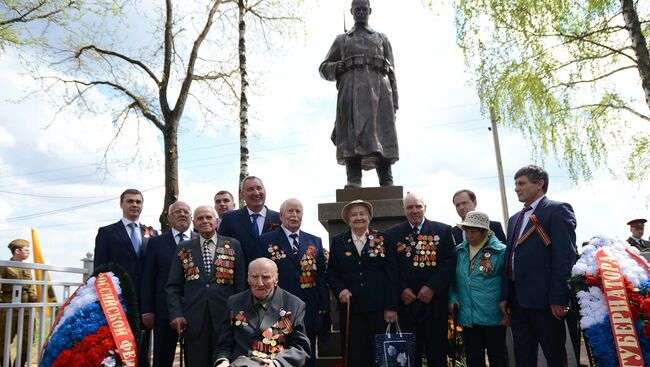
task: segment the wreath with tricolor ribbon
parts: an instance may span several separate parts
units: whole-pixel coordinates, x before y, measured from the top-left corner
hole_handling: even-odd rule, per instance
[[[582,248],[582,254],[572,269],[571,286],[575,293],[580,308],[580,323],[592,365],[609,367],[618,366],[650,366],[650,266],[637,250],[626,243],[602,236],[596,236]]]
[[[135,366],[137,362],[137,338],[139,334],[138,309],[135,295],[130,278],[118,264],[110,263],[95,270],[93,276],[80,286],[58,311],[54,324],[44,347],[39,367],[106,367]]]

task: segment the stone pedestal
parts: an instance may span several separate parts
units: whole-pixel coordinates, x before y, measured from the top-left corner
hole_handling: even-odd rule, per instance
[[[341,219],[341,210],[348,202],[359,199],[370,202],[373,207],[373,216],[370,227],[373,229],[382,230],[386,229],[393,225],[405,220],[403,209],[403,186],[391,186],[389,187],[376,187],[352,189],[342,189],[336,190],[336,202],[332,203],[322,203],[318,204],[318,212],[319,220],[328,232],[330,240],[334,235],[348,230],[349,226]]]
[[[403,209],[403,186],[392,186],[390,187],[376,187],[353,189],[342,189],[336,190],[336,202],[330,203],[319,203],[318,208],[319,220],[328,232],[329,238],[326,244],[327,248],[332,237],[337,234],[349,230],[349,226],[341,219],[341,211],[348,202],[359,199],[369,202],[373,205],[373,215],[370,225],[370,229],[384,230],[405,220]],[[317,366],[322,367],[333,367],[342,361],[340,350],[340,330],[338,330],[338,313],[336,309],[336,298],[331,295],[331,315],[333,324],[332,335],[328,343],[318,343],[317,354]]]

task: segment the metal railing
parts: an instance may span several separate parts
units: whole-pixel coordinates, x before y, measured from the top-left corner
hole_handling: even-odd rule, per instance
[[[41,356],[44,342],[56,319],[57,311],[71,295],[71,291],[81,285],[92,273],[92,254],[88,253],[86,258],[82,259],[83,267],[77,268],[12,261],[0,261],[0,267],[10,267],[30,270],[34,279],[34,270],[42,271],[42,280],[0,279],[0,284],[13,284],[11,303],[0,303],[0,310],[6,310],[5,321],[5,329],[0,331],[4,333],[3,355],[2,366],[11,366],[10,361],[12,338],[12,324],[14,320],[14,313],[17,313],[16,329],[15,366],[22,366],[26,361],[28,366],[32,366],[34,362],[33,352],[37,352],[36,356]],[[36,302],[22,302],[23,285],[34,285],[37,289],[41,288],[40,297]],[[81,274],[80,281],[58,281],[48,280],[48,274],[57,273],[56,278],[75,278]],[[51,285],[57,294],[57,302],[48,302],[48,290]],[[26,352],[22,350],[24,337],[28,340]],[[25,330],[24,323],[27,319],[28,326]],[[27,356],[25,361],[21,360],[23,355]],[[36,336],[36,345],[33,343]],[[38,325],[35,324],[38,318]],[[26,330],[27,335],[23,335]]]

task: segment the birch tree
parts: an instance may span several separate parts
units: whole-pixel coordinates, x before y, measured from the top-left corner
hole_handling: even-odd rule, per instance
[[[535,145],[533,154],[541,158],[551,153],[566,166],[574,179],[591,177],[594,169],[604,166],[617,176],[639,181],[647,178],[650,171],[650,61],[646,39],[650,32],[650,2],[629,0],[459,0],[456,5],[457,42],[462,47],[467,63],[474,73],[477,90],[485,114],[492,105],[498,112],[501,124],[519,131]]]

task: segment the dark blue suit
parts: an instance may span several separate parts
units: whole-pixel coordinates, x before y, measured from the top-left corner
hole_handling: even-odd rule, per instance
[[[374,334],[385,332],[386,325],[383,319],[383,310],[398,311],[398,283],[397,268],[393,243],[386,233],[377,234],[384,237],[385,256],[372,256],[369,245],[371,241],[367,240],[360,256],[354,244],[351,231],[347,231],[333,237],[330,246],[330,255],[326,275],[328,284],[337,300],[341,290],[348,289],[351,293],[349,346],[348,363],[352,366],[365,366],[372,363],[374,354]],[[346,304],[338,303],[340,330],[345,331]]]
[[[140,227],[142,240],[139,254],[136,254],[130,238],[122,221],[121,221],[99,228],[95,241],[94,258],[94,269],[110,262],[119,264],[127,273],[131,280],[138,299],[138,304],[141,304],[141,283],[145,256],[147,252],[149,238],[144,236],[145,226],[141,224]],[[148,349],[150,333],[145,332],[140,340],[139,366],[149,366]]]
[[[541,345],[549,366],[559,366],[566,365],[565,336],[564,320],[557,320],[551,315],[550,304],[569,306],[570,291],[567,281],[576,258],[576,219],[572,208],[569,204],[553,201],[543,196],[533,213],[552,242],[547,247],[538,233],[534,232],[516,247],[514,255],[514,281],[509,281],[508,277],[510,264],[504,266],[502,289],[502,298],[507,299],[511,312],[512,329],[515,343],[516,366],[537,366],[537,343]],[[514,232],[520,212],[510,217],[508,226],[507,259],[511,259]],[[534,225],[529,220],[522,234]]]
[[[176,241],[171,230],[161,235],[153,238],[149,242],[144,266],[141,299],[141,313],[155,313],[154,340],[154,358],[153,367],[167,366],[171,367],[174,359],[177,339],[177,333],[170,325],[165,286],[167,282],[172,258],[175,256],[177,246]],[[197,235],[192,231],[192,238]]]
[[[292,247],[283,229],[279,228],[273,231],[264,234],[259,237],[259,247],[266,253],[266,257],[274,260],[278,268],[279,279],[278,283],[279,287],[298,297],[306,304],[305,323],[306,331],[312,346],[312,353],[308,362],[307,366],[315,366],[315,350],[314,346],[317,331],[316,327],[320,320],[319,311],[329,311],[329,294],[325,279],[325,262],[321,239],[301,230],[298,237],[299,251],[297,255],[293,254]],[[311,282],[305,283],[310,285],[307,289],[301,280],[301,261],[315,261],[316,267],[314,280],[316,285],[311,286]],[[287,257],[281,258],[276,258],[267,250],[277,244]],[[308,252],[309,247],[314,248]]]
[[[426,355],[428,366],[446,366],[446,350],[445,346],[447,342],[448,290],[455,273],[456,261],[456,252],[452,237],[452,227],[446,224],[425,219],[418,234],[429,236],[436,236],[433,242],[437,243],[435,251],[436,253],[435,266],[430,266],[425,263],[421,268],[416,255],[418,250],[412,240],[412,228],[408,221],[396,225],[387,230],[391,238],[395,241],[397,262],[399,271],[399,293],[409,288],[417,295],[421,288],[425,285],[434,290],[434,297],[427,306],[417,299],[408,306],[400,302],[400,309],[399,320],[404,330],[416,333],[416,360],[413,366],[421,366],[422,355]]]
[[[221,220],[218,229],[218,233],[222,235],[232,237],[238,240],[241,244],[244,255],[246,266],[253,260],[260,257],[264,257],[267,255],[260,251],[257,245],[258,238],[253,234],[251,218],[246,207],[227,212]],[[261,234],[268,232],[278,227],[281,223],[279,213],[271,210],[267,208],[267,212],[263,227],[259,229]]]

